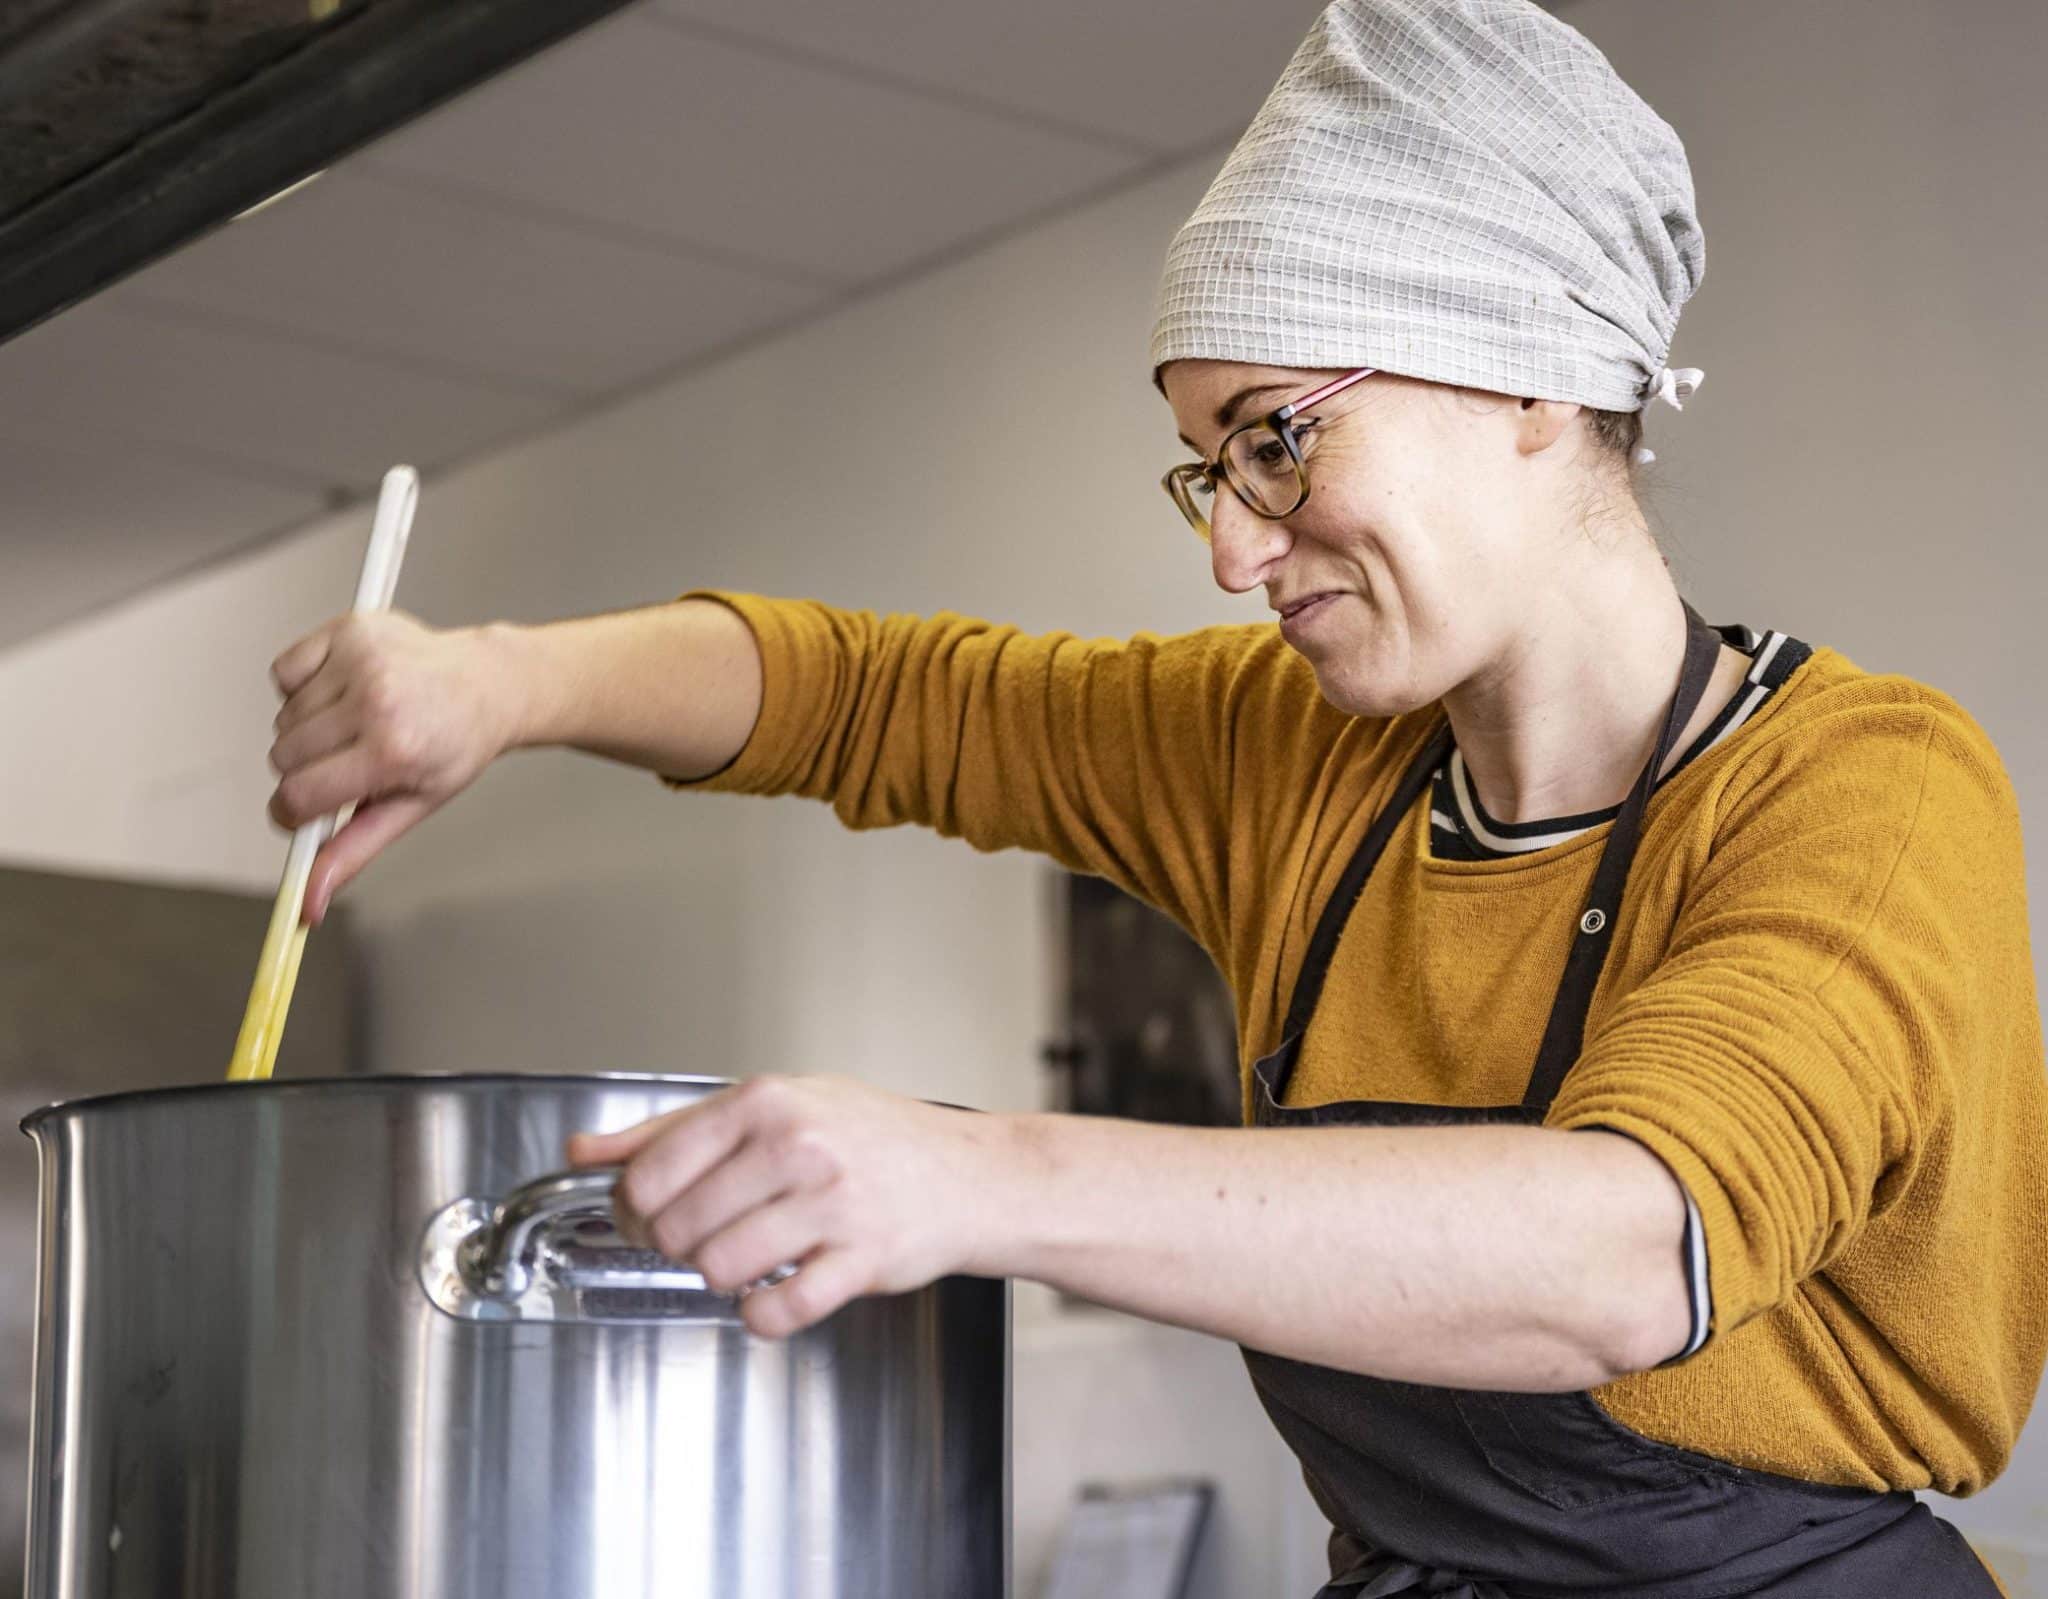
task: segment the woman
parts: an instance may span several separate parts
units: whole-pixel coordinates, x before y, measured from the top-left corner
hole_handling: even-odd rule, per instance
[[[950,1271],[1020,1276],[1243,1343],[1254,1382],[1333,1523],[1331,1595],[1979,1596],[1996,1591],[1983,1566],[1911,1490],[1974,1491],[2006,1461],[2043,1369],[2048,1117],[2012,792],[1985,735],[1948,698],[1774,633],[1710,629],[1679,601],[1632,491],[1642,406],[1698,384],[1663,361],[1704,259],[1683,147],[1584,39],[1523,0],[1341,0],[1322,19],[1170,252],[1153,358],[1192,462],[1167,480],[1227,591],[1263,590],[1280,623],[1102,644],[730,594],[550,627],[431,631],[403,618],[337,620],[279,657],[278,821],[366,802],[316,868],[311,915],[386,845],[514,746],[569,744],[702,787],[827,799],[851,827],[919,822],[986,848],[1024,846],[1113,879],[1179,918],[1217,958],[1238,999],[1251,1130],[1191,1130],[1052,1116],[965,1116],[832,1079],[763,1079],[642,1127],[575,1140],[573,1160],[625,1164],[617,1201],[627,1228],[735,1290],[794,1260],[798,1273],[744,1300],[756,1333],[787,1335],[859,1294],[907,1289]]]

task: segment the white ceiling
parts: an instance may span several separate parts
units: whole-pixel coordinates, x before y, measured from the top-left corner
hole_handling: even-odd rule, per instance
[[[1323,0],[647,0],[400,131],[280,203],[218,232],[0,349],[0,648],[261,540],[368,489],[392,460],[444,467],[1121,184],[1173,158],[1224,142],[1247,121]]]

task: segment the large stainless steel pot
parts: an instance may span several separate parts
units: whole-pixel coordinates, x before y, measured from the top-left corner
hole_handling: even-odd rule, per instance
[[[122,1095],[48,1108],[23,1123],[41,1151],[41,1233],[27,1594],[35,1599],[976,1599],[1007,1592],[1008,1295],[1003,1283],[956,1277],[906,1296],[863,1300],[785,1344],[755,1339],[695,1274],[623,1247],[611,1229],[603,1181],[556,1179],[566,1133],[623,1126],[723,1087],[707,1079],[523,1076],[272,1082]]]

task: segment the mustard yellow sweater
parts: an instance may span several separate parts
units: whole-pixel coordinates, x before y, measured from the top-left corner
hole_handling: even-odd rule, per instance
[[[1748,1466],[1829,1483],[1970,1493],[2000,1472],[2026,1416],[2048,1353],[2048,1089],[2028,938],[2019,814],[1996,751],[1966,713],[1940,693],[1820,649],[1732,736],[1692,761],[1656,793],[1577,1063],[1548,1118],[1552,1126],[1617,1128],[1659,1153],[1694,1197],[1707,1234],[1712,1336],[1692,1359],[1609,1383],[1595,1397],[1619,1420],[1651,1437]],[[707,787],[825,799],[852,828],[921,823],[987,850],[1022,846],[1114,881],[1174,916],[1215,958],[1235,995],[1244,1061],[1272,1048],[1317,912],[1439,710],[1374,721],[1335,712],[1273,626],[1218,627],[1179,637],[1086,642],[949,616],[880,618],[809,603],[720,594],[751,626],[765,657],[765,706],[747,749]],[[1342,941],[1290,1095],[1300,1103],[1363,1098],[1480,1105],[1519,1100],[1607,827],[1539,852],[1471,863],[1431,857],[1426,805],[1415,805],[1372,878]]]

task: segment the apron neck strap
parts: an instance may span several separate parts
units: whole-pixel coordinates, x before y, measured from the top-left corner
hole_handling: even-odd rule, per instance
[[[1295,985],[1282,1033],[1283,1040],[1298,1038],[1304,1034],[1318,1002],[1338,942],[1351,911],[1370,874],[1399,823],[1448,756],[1453,744],[1452,729],[1446,720],[1411,761],[1391,797],[1382,808],[1343,873],[1319,917]]]
[[[1632,860],[1642,813],[1656,778],[1677,737],[1696,711],[1716,664],[1721,639],[1686,603],[1687,643],[1676,694],[1661,725],[1655,751],[1617,814],[1576,939],[1529,1089],[1530,1097],[1542,1090],[1546,1106],[1576,1054],[1583,1029],[1584,1009],[1604,958],[1614,913]],[[1452,728],[1445,721],[1414,756],[1343,873],[1319,917],[1295,984],[1282,1032],[1282,1041],[1301,1038],[1310,1023],[1346,922],[1366,882],[1398,826],[1448,756],[1453,743]],[[1567,1046],[1570,1050],[1546,1087],[1547,1069]],[[1569,995],[1574,1015],[1560,1019]]]
[[[1683,605],[1688,631],[1679,682],[1649,759],[1616,816],[1578,922],[1563,978],[1556,995],[1522,1105],[1537,1114],[1547,1111],[1582,1048],[1585,1022],[1611,940],[1618,910],[1639,841],[1642,818],[1658,776],[1700,704],[1717,665],[1722,640],[1688,603]]]

